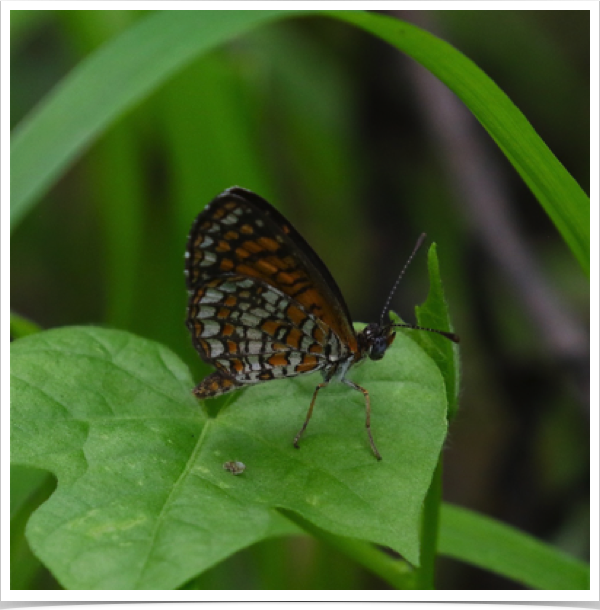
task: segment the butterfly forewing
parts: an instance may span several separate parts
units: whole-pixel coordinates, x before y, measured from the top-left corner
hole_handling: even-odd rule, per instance
[[[353,351],[357,350],[356,339],[348,309],[336,283],[320,258],[282,215],[263,199],[253,193],[240,188],[233,188],[226,191],[211,202],[199,216],[193,226],[188,242],[186,267],[187,287],[191,291],[213,278],[229,274],[255,278],[278,289],[299,304],[305,312],[313,315],[325,324]]]
[[[247,384],[306,373],[325,368],[341,358],[346,358],[356,347],[356,338],[341,294],[323,263],[286,220],[261,198],[242,189],[236,188],[227,191],[215,199],[197,218],[190,234],[186,256],[187,287],[190,294],[187,323],[192,334],[194,345],[204,360],[216,366],[218,370],[199,385],[196,393],[201,396],[213,396]]]

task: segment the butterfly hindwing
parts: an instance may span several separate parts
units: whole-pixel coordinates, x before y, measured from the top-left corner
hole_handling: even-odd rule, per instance
[[[227,276],[210,280],[194,291],[190,298],[187,323],[192,335],[194,346],[205,361],[226,372],[241,383],[251,383],[276,378],[293,376],[318,370],[327,366],[329,358],[337,358],[348,353],[334,333],[314,316],[306,312],[284,293],[257,279],[240,276]]]

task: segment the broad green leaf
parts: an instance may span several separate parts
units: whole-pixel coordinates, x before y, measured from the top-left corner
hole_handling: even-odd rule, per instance
[[[590,568],[587,564],[545,544],[511,527],[460,507],[444,504],[441,511],[441,521],[439,547],[440,553],[500,574],[530,587],[543,590],[584,590],[590,588]]]
[[[353,380],[369,389],[373,409],[372,430],[384,460],[378,462],[371,453],[364,427],[364,401],[362,395],[338,383],[321,392],[299,451],[291,443],[303,420],[318,376],[264,383],[232,395],[232,401],[212,419],[189,393],[194,384],[184,364],[165,347],[124,332],[91,327],[50,330],[18,340],[11,345],[11,456],[14,463],[51,470],[58,478],[57,492],[32,517],[26,534],[35,553],[67,588],[170,588],[178,586],[234,552],[268,536],[292,531],[276,509],[288,509],[330,533],[390,545],[412,563],[418,563],[418,516],[446,433],[446,402],[444,385],[436,365],[414,342],[400,336],[381,362],[367,362],[353,371]],[[241,460],[247,469],[237,477],[223,469],[224,461]]]

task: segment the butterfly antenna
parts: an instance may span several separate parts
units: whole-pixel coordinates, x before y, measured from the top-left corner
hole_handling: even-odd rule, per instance
[[[383,323],[384,317],[388,310],[392,298],[403,276],[412,260],[421,246],[427,234],[422,233],[419,237],[414,248],[412,252],[399,275],[392,288],[382,311],[380,318],[380,324],[382,327]]]
[[[422,327],[410,324],[391,324],[388,326],[392,328],[399,327],[406,328],[425,331],[431,332],[439,334],[456,343],[460,342],[459,336],[454,333],[425,327]]]

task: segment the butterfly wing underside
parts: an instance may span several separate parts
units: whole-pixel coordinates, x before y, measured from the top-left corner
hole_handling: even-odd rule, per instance
[[[306,373],[321,369],[357,350],[357,342],[349,312],[338,286],[319,257],[285,218],[263,199],[249,191],[234,186],[215,198],[198,216],[190,232],[186,254],[186,282],[189,294],[187,323],[192,335],[194,345],[203,359],[217,367],[217,371],[205,379],[194,392],[201,397],[214,396],[251,383]]]

